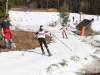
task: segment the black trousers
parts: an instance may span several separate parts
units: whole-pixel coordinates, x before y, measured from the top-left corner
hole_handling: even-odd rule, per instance
[[[38,38],[38,40],[40,44],[41,48],[43,48],[42,43],[43,43],[47,50],[48,47],[46,43],[46,42],[45,38]]]
[[[46,42],[45,38],[38,38],[38,40],[40,44],[42,52],[43,53],[45,53],[43,48],[42,43],[44,44],[49,55],[51,54],[46,43]]]

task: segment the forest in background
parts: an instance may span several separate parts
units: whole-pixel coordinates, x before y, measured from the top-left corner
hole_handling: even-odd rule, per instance
[[[60,9],[65,2],[67,6],[67,10],[68,8],[69,12],[76,13],[83,12],[84,14],[88,14],[99,15],[100,13],[100,0],[8,0],[8,6],[9,10],[11,8],[25,8],[25,7],[33,9],[45,9],[54,8],[58,10],[59,12],[60,10]],[[4,16],[6,11],[6,4],[7,0],[0,0],[0,17]]]

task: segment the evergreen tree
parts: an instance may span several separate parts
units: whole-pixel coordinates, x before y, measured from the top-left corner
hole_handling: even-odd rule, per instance
[[[69,12],[68,7],[65,1],[62,6],[61,5],[59,13],[61,20],[61,24],[66,25],[68,24],[69,20]]]
[[[5,16],[6,6],[6,0],[0,0],[0,18]]]

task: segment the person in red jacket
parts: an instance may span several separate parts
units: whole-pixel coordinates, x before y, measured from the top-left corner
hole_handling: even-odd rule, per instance
[[[4,38],[4,48],[8,48],[8,39],[10,43],[10,49],[13,49],[12,36],[10,29],[9,25],[10,27],[10,23],[9,20],[10,20],[9,16],[6,16],[4,20],[2,21],[1,25],[2,35]]]
[[[35,39],[37,35],[38,37],[38,41],[39,41],[42,52],[42,56],[43,55],[45,54],[42,43],[45,45],[47,51],[49,56],[51,56],[51,54],[48,47],[46,43],[45,37],[45,33],[48,33],[48,31],[46,31],[43,29],[43,25],[41,25],[39,31],[35,33],[34,39]]]

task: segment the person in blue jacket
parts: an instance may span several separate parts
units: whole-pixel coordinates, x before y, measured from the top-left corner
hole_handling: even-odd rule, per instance
[[[13,45],[12,38],[12,34],[9,26],[10,26],[9,18],[10,20],[9,16],[6,16],[4,20],[2,21],[1,25],[2,35],[4,38],[4,48],[8,48],[8,40],[10,43],[10,49],[13,50]]]

